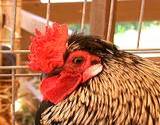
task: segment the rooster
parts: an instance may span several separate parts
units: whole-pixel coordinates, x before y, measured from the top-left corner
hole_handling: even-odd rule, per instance
[[[32,42],[30,46],[31,53],[29,56],[30,63],[29,64],[32,70],[39,71],[43,73],[42,81],[40,85],[40,89],[43,96],[43,100],[37,112],[35,123],[37,125],[114,125],[160,125],[160,67],[152,62],[150,61],[134,55],[117,49],[116,46],[97,37],[93,36],[88,36],[75,34],[69,37],[67,31],[68,30],[66,25],[61,25],[56,23],[51,27],[47,27],[44,35],[36,29],[36,35],[32,38]]]

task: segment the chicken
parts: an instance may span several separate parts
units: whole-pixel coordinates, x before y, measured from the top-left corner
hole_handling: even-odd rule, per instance
[[[160,67],[152,62],[150,61],[134,55],[117,49],[116,46],[97,37],[93,36],[78,35],[78,34],[73,35],[68,38],[67,35],[67,28],[63,25],[56,24],[51,28],[47,28],[45,35],[37,31],[36,35],[32,40],[30,48],[31,52],[30,58],[30,67],[34,70],[43,72],[43,76],[40,89],[43,96],[43,100],[37,112],[35,123],[37,125],[97,125],[160,125]],[[51,44],[54,48],[54,51],[50,50]],[[39,47],[40,51],[35,49]],[[50,52],[50,56],[46,54]],[[58,42],[60,46],[57,47]]]

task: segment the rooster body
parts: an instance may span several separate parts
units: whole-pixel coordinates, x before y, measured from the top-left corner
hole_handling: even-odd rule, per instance
[[[126,52],[118,50],[115,46],[102,40],[99,38],[92,36],[72,35],[68,40],[68,46],[65,52],[63,57],[64,63],[61,68],[54,68],[54,70],[49,73],[45,73],[41,85],[41,91],[44,98],[37,112],[36,121],[36,125],[108,125],[160,125],[160,67],[152,62]]]
[[[40,114],[40,116],[38,119],[42,125],[52,125],[56,124],[71,125],[76,124],[89,125],[89,124],[93,125],[97,124],[102,125],[118,125],[122,124],[129,125],[160,125],[160,71],[159,66],[149,61],[125,52],[117,50],[113,45],[105,43],[97,39],[90,37],[77,36],[73,36],[69,41],[71,45],[68,51],[74,52],[73,51],[81,49],[87,51],[102,58],[103,71],[101,73],[87,81],[84,85],[81,85],[75,90],[66,98],[61,102],[55,105],[47,101],[43,101],[42,105],[47,105]]]

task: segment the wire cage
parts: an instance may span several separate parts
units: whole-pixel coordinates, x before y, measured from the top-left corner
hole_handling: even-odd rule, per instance
[[[11,124],[11,120],[10,122],[11,117],[10,110],[11,110],[12,98],[12,83],[11,85],[12,81],[10,80],[0,80],[0,117],[5,119],[7,122]],[[15,97],[17,97],[17,91],[19,86],[19,82],[17,80],[13,83],[15,83]],[[0,123],[0,125],[2,125],[2,123]],[[6,124],[4,123],[3,123],[4,125]]]
[[[10,43],[11,49],[9,50],[4,50],[0,49],[0,70],[2,70],[6,69],[11,70],[11,74],[1,73],[0,75],[0,79],[7,76],[11,78],[8,80],[0,80],[0,115],[10,111],[10,107],[12,111],[11,113],[13,113],[7,117],[11,117],[12,115],[12,119],[11,121],[12,125],[15,125],[15,102],[17,94],[18,86],[19,88],[19,83],[18,78],[23,77],[29,77],[36,76],[40,76],[40,74],[39,73],[29,72],[20,72],[20,70],[28,70],[28,66],[26,65],[20,65],[18,64],[13,66],[9,65],[5,66],[2,65],[1,61],[3,61],[1,56],[4,54],[10,53],[16,55],[18,58],[21,53],[21,55],[28,54],[29,52],[29,50],[25,50],[15,49],[14,46],[16,39],[15,35],[16,29],[17,4],[17,0],[12,0],[13,20],[11,28],[11,34]],[[108,27],[107,31],[106,40],[110,40],[112,36],[113,23],[115,23],[114,16],[115,16],[114,13],[115,5],[117,0],[110,0],[110,5],[111,5],[109,9],[110,12],[109,17]],[[137,44],[137,48],[139,48],[139,44],[143,19],[144,12],[145,0],[142,0],[141,5],[139,17],[138,39]],[[135,49],[133,50],[124,50],[135,54],[140,53],[160,53],[160,49]],[[81,31],[85,30],[84,29],[85,18],[86,10],[86,6],[87,0],[84,0],[83,5],[81,21]],[[46,13],[46,25],[49,25],[50,13],[50,0],[48,0],[47,8]],[[1,5],[1,1],[0,3]]]

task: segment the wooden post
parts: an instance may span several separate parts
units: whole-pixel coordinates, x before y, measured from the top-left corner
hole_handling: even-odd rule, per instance
[[[2,66],[2,53],[0,53],[0,66]],[[2,48],[0,43],[0,45],[0,51]],[[0,72],[1,72],[1,71],[0,70]]]
[[[93,0],[91,7],[91,15],[90,17],[91,21],[90,19],[91,25],[91,34],[94,35],[99,36],[106,40],[108,40],[112,42],[113,42],[115,26],[116,10],[116,8],[117,0]],[[110,31],[109,26],[111,26],[111,30]],[[106,35],[109,33],[110,33],[110,36]],[[113,21],[110,23],[108,22]],[[110,39],[107,39],[108,38]]]
[[[16,28],[15,39],[14,46],[15,50],[20,50],[21,48],[21,26],[20,28],[21,24],[20,26],[21,20],[20,21],[21,15],[21,13],[20,15],[21,11],[21,0],[18,0],[17,3],[17,7],[16,22]],[[16,54],[16,65],[21,65],[21,55],[20,54]],[[17,69],[17,73],[20,73],[19,69],[18,71]]]
[[[1,49],[2,34],[2,19],[3,21],[2,14],[2,5],[1,7],[2,3],[2,0],[0,0],[0,51]],[[0,66],[2,66],[2,53],[0,53]]]
[[[0,13],[3,12],[1,13],[5,14],[6,20],[5,25],[4,27],[0,27],[0,40],[2,44],[2,42],[4,43],[8,43],[10,40],[10,35],[12,31],[13,21],[13,8],[12,4],[13,6],[13,1],[11,0],[5,0],[7,1],[0,0],[0,4],[2,5],[3,3],[3,6],[0,6]],[[20,50],[21,48],[21,29],[20,25],[21,13],[21,0],[18,0],[17,3],[17,7],[16,22],[15,40],[14,45],[14,49],[16,50]],[[21,60],[20,58],[20,54],[16,54],[16,65],[20,65]],[[0,14],[1,17],[3,15],[1,14]],[[5,5],[7,6],[4,6]],[[8,33],[5,33],[6,32]]]

